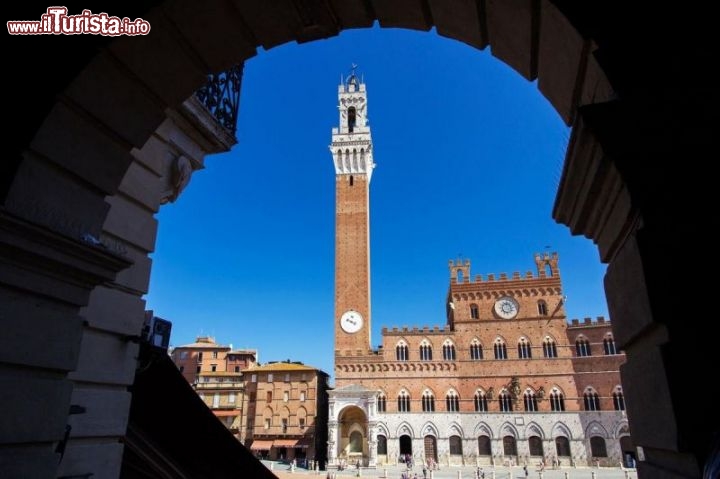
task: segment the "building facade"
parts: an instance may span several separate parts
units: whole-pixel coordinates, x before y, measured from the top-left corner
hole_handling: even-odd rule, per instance
[[[199,396],[220,420],[240,441],[244,441],[245,427],[244,409],[245,403],[245,389],[241,372],[257,363],[257,351],[252,349],[234,349],[230,346],[218,344],[212,337],[201,336],[193,343],[174,348],[171,354],[171,358],[185,378],[193,387]]]
[[[325,467],[327,452],[328,374],[318,369],[296,362],[271,362],[262,366],[257,365],[243,371],[242,376],[245,384],[246,416],[247,429],[244,438],[244,444],[259,456],[275,460],[290,460],[295,459],[298,464],[308,461],[316,461],[319,467]]]
[[[336,388],[329,393],[328,456],[331,464],[360,462],[369,467],[411,458],[416,462],[445,464],[526,464],[559,461],[561,465],[618,464],[634,455],[627,422],[619,369],[625,358],[615,347],[609,321],[603,319],[567,322],[557,254],[536,254],[534,272],[471,277],[470,260],[449,261],[450,281],[447,297],[447,324],[443,327],[383,328],[381,347],[371,348],[369,216],[369,185],[374,166],[371,133],[367,121],[367,90],[354,73],[339,88],[339,128],[333,128],[331,149],[336,175],[335,368]]]

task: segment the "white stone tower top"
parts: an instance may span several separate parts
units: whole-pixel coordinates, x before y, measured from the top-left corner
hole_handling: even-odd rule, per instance
[[[371,133],[367,120],[367,94],[365,84],[360,81],[354,72],[357,66],[353,65],[352,72],[344,82],[341,80],[338,90],[339,127],[332,129],[332,143],[329,148],[332,152],[336,175],[366,174],[369,183],[374,168]]]

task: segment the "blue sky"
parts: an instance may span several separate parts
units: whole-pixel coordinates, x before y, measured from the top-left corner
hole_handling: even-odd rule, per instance
[[[551,212],[570,132],[536,86],[484,51],[430,33],[375,28],[346,31],[332,39],[300,45],[288,44],[263,52],[246,62],[238,125],[238,144],[229,153],[210,156],[176,203],[164,206],[158,216],[160,222],[147,307],[173,323],[171,343],[175,346],[192,342],[199,335],[213,335],[219,343],[258,349],[260,361],[292,359],[333,372],[334,171],[330,154],[331,128],[337,125],[337,85],[354,62],[367,84],[369,117],[377,166],[371,184],[372,344],[381,343],[381,327],[445,325],[445,297],[449,281],[448,260],[459,256],[472,261],[472,275],[534,270],[533,253],[549,250],[558,251],[569,319],[608,314],[601,281],[605,270],[594,245],[583,237],[572,237],[567,228],[552,221]]]

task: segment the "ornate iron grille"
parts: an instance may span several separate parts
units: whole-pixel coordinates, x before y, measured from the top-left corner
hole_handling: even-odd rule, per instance
[[[239,106],[241,83],[244,64],[241,63],[232,67],[227,71],[216,74],[212,74],[208,75],[208,81],[206,85],[196,91],[195,95],[223,127],[235,135],[237,124],[237,118]]]

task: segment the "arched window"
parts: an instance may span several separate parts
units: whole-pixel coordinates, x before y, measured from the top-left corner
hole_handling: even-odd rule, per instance
[[[524,403],[525,411],[531,412],[535,412],[538,410],[538,406],[537,399],[534,392],[528,388],[524,394]]]
[[[563,393],[556,388],[550,393],[550,398],[551,410],[557,412],[561,411],[565,411],[564,397]]]
[[[531,436],[528,438],[529,450],[530,456],[544,456],[542,441],[541,437],[535,436]]]
[[[537,304],[538,314],[540,316],[546,316],[548,315],[548,311],[547,304],[544,300],[539,300]]]
[[[492,454],[491,443],[490,436],[483,435],[478,437],[478,456],[491,456]]]
[[[578,357],[584,357],[591,356],[591,350],[589,341],[583,336],[579,336],[576,340],[576,352]]]
[[[462,455],[462,441],[460,436],[454,435],[449,437],[449,449],[450,455]]]
[[[409,361],[409,352],[407,342],[400,340],[396,346],[396,361]]]
[[[525,337],[521,337],[519,341],[517,346],[518,350],[518,357],[521,359],[529,359],[532,357],[530,344]]]
[[[543,343],[543,349],[544,357],[549,358],[557,358],[557,349],[555,341],[549,336],[546,336]]]
[[[454,390],[450,390],[446,396],[446,410],[449,412],[459,412],[459,397]]]
[[[422,408],[423,412],[431,412],[435,411],[435,405],[434,396],[432,392],[428,390],[425,390],[422,397]]]
[[[587,387],[583,395],[584,402],[584,406],[585,410],[590,411],[597,411],[601,410],[600,405],[599,397],[597,393],[592,387]]]
[[[621,387],[618,385],[613,393],[613,399],[614,409],[620,411],[625,411],[625,404],[623,392]]]
[[[351,134],[352,133],[356,125],[356,108],[351,106],[348,110],[348,130]]]
[[[384,435],[378,435],[377,438],[377,454],[380,455],[387,455],[387,437]]]
[[[606,444],[604,438],[597,436],[590,437],[591,455],[594,457],[607,457],[607,453]]]
[[[499,408],[501,412],[512,412],[512,402],[511,398],[509,394],[505,389],[500,394],[498,398],[499,404]]]
[[[420,360],[423,361],[428,361],[432,360],[432,347],[430,343],[426,340],[423,340],[420,346],[419,353],[420,351]]]
[[[479,310],[478,305],[473,303],[473,304],[470,305],[470,315],[471,319],[479,319]]]
[[[477,339],[473,339],[470,346],[470,360],[479,360],[483,359],[483,352],[482,347],[480,343]]]
[[[474,397],[475,412],[488,412],[488,406],[486,394],[481,390],[477,390]]]
[[[410,412],[411,408],[410,407],[410,397],[407,391],[401,390],[398,396],[398,412]]]
[[[386,412],[387,406],[387,399],[385,395],[386,394],[382,394],[378,396],[377,403],[377,408],[378,412]]]
[[[612,334],[608,333],[603,340],[604,354],[607,355],[613,355],[617,354],[615,343]]]
[[[456,350],[454,345],[450,339],[446,339],[443,345],[443,359],[446,361],[454,361],[456,358]]]
[[[497,337],[494,344],[494,351],[495,359],[507,359],[507,349],[505,344],[503,340]]]

